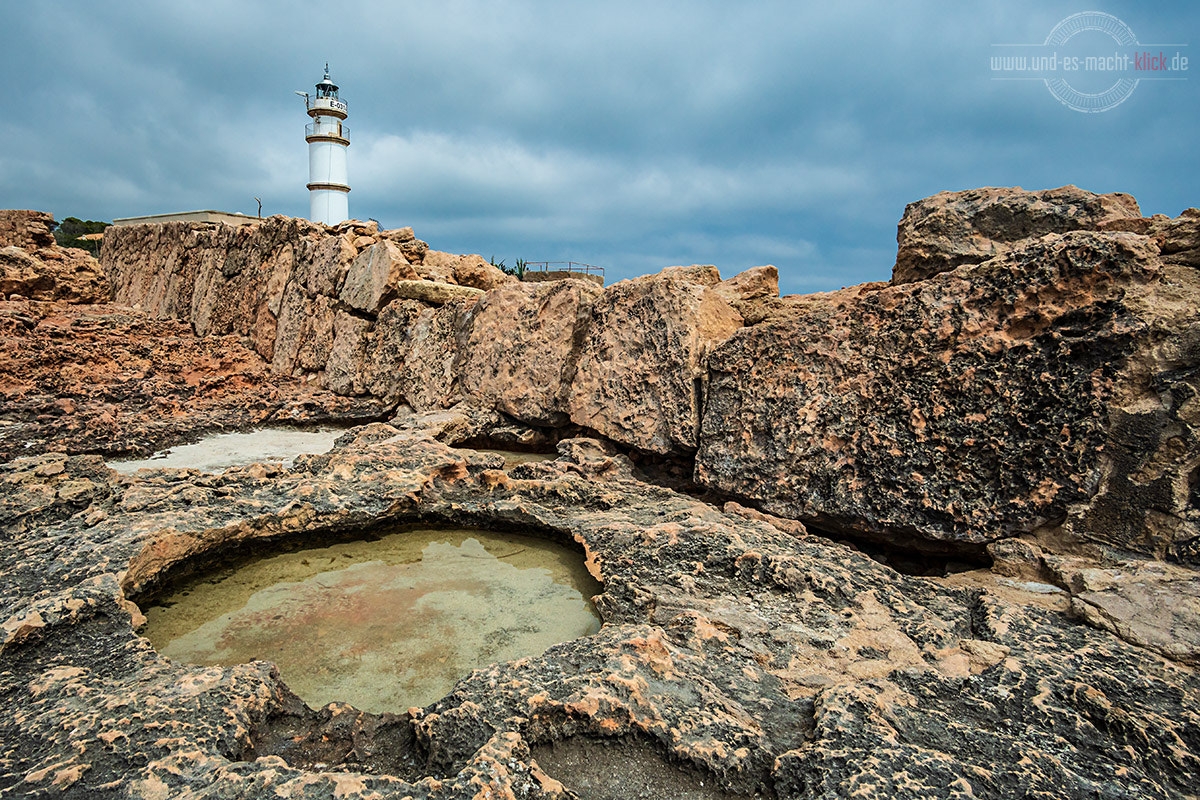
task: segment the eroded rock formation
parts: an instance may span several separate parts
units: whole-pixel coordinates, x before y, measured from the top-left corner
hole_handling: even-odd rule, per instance
[[[85,250],[59,247],[53,236],[55,223],[51,215],[43,212],[16,210],[0,210],[0,299],[48,301],[61,301],[73,303],[98,303],[108,301],[110,289],[100,264]]]
[[[19,456],[57,450],[76,454],[89,453],[146,455],[160,448],[195,438],[206,430],[239,429],[262,424],[297,424],[378,419],[391,409],[372,398],[341,397],[318,386],[276,374],[244,341],[232,335],[197,338],[189,327],[178,322],[152,319],[127,307],[106,304],[80,305],[28,301],[0,302],[0,462]]]
[[[804,306],[734,335],[714,352],[696,472],[701,482],[759,502],[776,513],[869,534],[906,534],[929,541],[977,544],[1064,522],[1076,537],[1193,562],[1200,520],[1189,495],[1200,449],[1195,418],[1200,276],[1194,268],[1163,263],[1152,238],[1126,233],[1074,232],[1040,237],[981,264],[964,266],[920,282],[860,287],[806,299]]]
[[[721,511],[676,493],[642,483],[626,458],[592,439],[562,442],[559,461],[501,470],[501,458],[453,450],[429,436],[474,427],[467,417],[451,423],[443,413],[359,429],[325,456],[303,458],[290,471],[256,465],[211,477],[174,469],[118,478],[93,457],[41,456],[4,465],[3,632],[1,788],[23,795],[50,788],[66,793],[264,797],[572,797],[604,741],[619,743],[628,764],[663,775],[667,796],[888,797],[1004,797],[1045,790],[1061,797],[1187,797],[1200,773],[1200,681],[1195,672],[1043,607],[1038,593],[954,588],[896,573],[843,545],[779,529],[761,514]],[[605,589],[595,602],[606,623],[597,635],[554,647],[539,657],[479,669],[431,707],[375,717],[338,704],[316,712],[302,708],[267,662],[227,667],[196,667],[163,659],[135,634],[139,599],[173,572],[239,547],[341,535],[382,523],[421,519],[521,526],[573,539]],[[636,792],[633,769],[621,771],[620,791]]]
[[[5,706],[0,791],[224,796],[611,797],[619,764],[664,796],[1191,797],[1200,775],[1200,479],[1199,212],[1143,219],[1132,198],[1066,188],[1044,192],[991,189],[929,197],[905,211],[894,281],[781,299],[774,267],[758,267],[724,281],[713,267],[676,268],[602,289],[591,282],[517,283],[477,258],[433,252],[411,232],[349,222],[334,229],[280,217],[240,228],[186,225],[117,229],[104,248],[120,307],[0,301],[4,337],[0,535],[5,536],[0,688]],[[207,669],[168,662],[136,636],[137,607],[174,575],[235,551],[347,535],[405,519],[519,526],[577,542],[603,586],[603,631],[527,660],[479,669],[436,705],[377,717],[340,705],[307,710],[266,663]],[[329,455],[301,459],[292,469],[256,465],[212,475],[166,470],[119,478],[92,455],[180,438],[185,427],[240,425],[267,419],[389,415],[389,424],[356,429]],[[595,437],[561,440],[557,462],[504,469],[501,459],[446,447],[461,442],[543,446],[581,429]],[[650,483],[635,465],[691,469],[718,507]],[[894,572],[916,552],[976,561],[927,580]],[[825,537],[834,532],[861,544],[874,558]]]
[[[922,280],[966,264],[978,264],[1004,254],[1014,246],[1050,234],[1059,234],[1077,230],[1098,230],[1108,228],[1132,230],[1131,224],[1141,224],[1142,216],[1136,200],[1128,195],[1119,193],[1098,195],[1069,186],[1051,190],[1027,192],[1017,188],[984,188],[960,192],[944,192],[908,205],[898,227],[898,253],[893,272],[893,283],[905,283]]]

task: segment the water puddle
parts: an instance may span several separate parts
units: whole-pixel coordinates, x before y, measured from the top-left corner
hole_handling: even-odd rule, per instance
[[[307,428],[264,428],[248,432],[213,434],[193,444],[183,445],[162,451],[143,459],[109,461],[108,466],[119,473],[131,474],[142,468],[191,468],[206,472],[220,472],[230,467],[262,462],[279,463],[289,466],[296,456],[304,453],[318,454],[330,451],[334,442],[346,429],[333,427]]]
[[[228,665],[260,659],[276,662],[283,680],[313,708],[338,700],[372,712],[401,712],[412,706],[425,706],[444,696],[457,681],[479,666],[538,655],[551,645],[596,632],[601,623],[589,598],[603,589],[585,570],[581,554],[561,545],[530,536],[465,529],[394,532],[374,541],[354,541],[262,558],[187,585],[144,611],[148,621],[142,632],[162,654],[176,660],[205,665]]]
[[[504,469],[509,469],[520,464],[550,461],[558,457],[558,453],[538,453],[486,448],[476,450],[481,453],[500,455],[505,459]]]

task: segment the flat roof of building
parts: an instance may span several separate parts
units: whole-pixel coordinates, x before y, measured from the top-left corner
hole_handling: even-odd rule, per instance
[[[233,213],[210,210],[193,211],[114,219],[112,225],[117,226],[163,223],[176,221],[185,222],[214,222],[235,225],[261,222],[261,218],[248,216],[238,213]]]

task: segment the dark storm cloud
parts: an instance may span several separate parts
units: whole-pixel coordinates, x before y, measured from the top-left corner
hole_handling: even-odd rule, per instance
[[[813,291],[887,277],[894,254],[895,224],[907,202],[943,190],[995,184],[1043,188],[1073,183],[1095,191],[1131,191],[1147,211],[1174,214],[1195,203],[1197,82],[1144,83],[1127,103],[1107,113],[1083,115],[1061,107],[1040,84],[993,82],[987,65],[992,44],[1041,41],[1057,21],[1085,7],[1056,2],[910,3],[686,2],[672,3],[450,2],[433,3],[10,3],[0,6],[0,64],[19,81],[21,102],[0,119],[0,207],[38,207],[57,214],[104,218],[198,208],[255,212],[258,195],[266,213],[307,214],[304,112],[292,90],[311,90],[326,60],[350,105],[351,214],[414,228],[436,248],[506,258],[582,260],[605,265],[612,280],[678,263],[716,263],[726,276],[753,264],[776,263],[786,291]],[[1144,41],[1190,41],[1200,15],[1185,3],[1115,3],[1103,9],[1123,18]]]

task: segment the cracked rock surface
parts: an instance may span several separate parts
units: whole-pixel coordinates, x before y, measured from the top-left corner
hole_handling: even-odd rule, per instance
[[[5,487],[0,695],[7,712],[0,724],[0,791],[15,795],[223,797],[600,797],[594,764],[623,763],[663,797],[846,797],[1188,797],[1200,778],[1200,682],[1193,668],[1033,603],[897,573],[844,545],[772,525],[765,514],[726,512],[641,480],[626,457],[589,438],[561,441],[558,460],[502,469],[501,457],[453,449],[430,435],[449,429],[444,414],[354,429],[328,455],[301,457],[291,469],[254,465],[215,475],[168,469],[117,477],[94,458],[47,454],[0,467]],[[540,656],[478,669],[430,707],[375,716],[338,703],[313,712],[299,704],[266,661],[230,667],[196,667],[162,658],[136,633],[138,606],[174,575],[240,548],[364,535],[375,525],[395,521],[439,521],[513,527],[574,543],[605,590],[595,600],[605,623],[598,634],[552,647]]]

